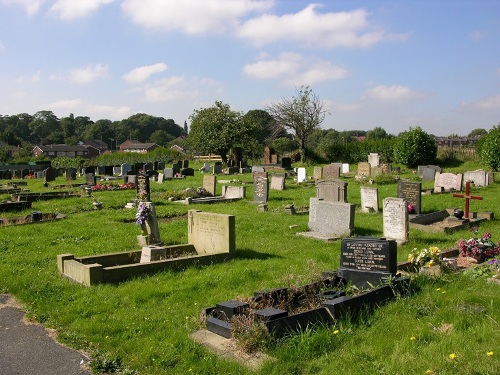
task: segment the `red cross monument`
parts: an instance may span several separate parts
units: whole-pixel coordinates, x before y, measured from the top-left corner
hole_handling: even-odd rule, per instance
[[[465,219],[469,219],[469,203],[470,199],[477,200],[482,200],[483,198],[482,196],[478,196],[470,195],[470,181],[466,181],[465,185],[466,189],[465,190],[465,194],[453,194],[453,197],[461,198],[465,198]]]

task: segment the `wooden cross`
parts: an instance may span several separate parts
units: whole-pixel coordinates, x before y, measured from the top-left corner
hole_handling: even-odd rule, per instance
[[[470,182],[466,181],[465,187],[466,186],[465,194],[453,194],[453,197],[461,198],[465,198],[465,218],[469,220],[469,201],[470,199],[479,200],[483,200],[483,196],[478,196],[470,195]]]

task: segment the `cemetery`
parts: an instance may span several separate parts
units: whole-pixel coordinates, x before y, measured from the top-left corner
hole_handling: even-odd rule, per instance
[[[61,199],[64,195],[45,200],[25,199],[32,205],[15,212],[6,211],[1,220],[24,221],[31,225],[4,225],[0,247],[0,289],[13,294],[27,305],[33,317],[58,330],[59,339],[68,345],[90,351],[92,360],[116,364],[123,371],[142,373],[370,373],[376,365],[382,373],[474,373],[493,373],[500,365],[496,335],[500,315],[495,306],[499,303],[496,243],[500,238],[495,214],[500,188],[491,174],[482,185],[482,172],[473,175],[481,166],[434,169],[434,180],[401,168],[399,180],[378,184],[377,174],[387,168],[368,154],[369,166],[361,165],[363,180],[357,180],[359,165],[298,166],[307,184],[271,168],[240,174],[224,183],[202,162],[188,162],[193,174],[184,178],[170,178],[156,179],[134,174],[133,189],[92,189],[92,199]],[[188,207],[167,200],[167,194],[203,187],[218,204],[209,205],[192,198]],[[42,179],[27,180],[26,189],[35,196],[54,192],[52,186],[65,183],[65,176],[58,176],[45,188]],[[445,221],[461,224],[452,230],[434,230],[432,224]],[[435,181],[435,174],[462,174],[460,190],[456,177]],[[66,219],[47,221],[42,213],[59,211]],[[476,255],[472,239],[484,245],[485,252]],[[139,206],[150,210],[144,221],[138,219]],[[88,186],[85,174],[71,183]],[[92,210],[92,201],[103,202],[102,210]],[[248,367],[256,358],[263,358],[255,367]],[[85,197],[84,189],[77,189],[77,197]],[[424,195],[429,188],[437,193]]]

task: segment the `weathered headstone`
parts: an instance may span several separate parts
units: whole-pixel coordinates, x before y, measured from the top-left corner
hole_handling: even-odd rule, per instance
[[[194,210],[188,210],[188,242],[194,246],[199,255],[214,254],[223,252],[234,253],[235,249],[235,217],[232,215],[228,215],[198,211]]]
[[[301,168],[297,168],[297,182],[299,183],[306,182],[307,179],[306,170],[304,167],[299,167]]]
[[[138,201],[143,202],[149,202],[151,201],[150,194],[150,183],[149,176],[145,174],[141,173],[137,175],[137,190],[136,197]]]
[[[408,242],[408,236],[409,226],[408,213],[406,200],[402,198],[385,198],[383,204],[383,232],[385,238],[396,240],[398,244],[402,244]]]
[[[342,180],[336,179],[324,179],[316,182],[316,198],[323,199],[324,201],[339,202],[347,202],[347,187],[348,183]]]
[[[372,212],[379,212],[379,206],[378,189],[376,188],[361,186],[361,211],[367,213]]]
[[[86,184],[90,186],[94,186],[96,183],[96,177],[94,173],[88,173],[85,175],[86,179]]]
[[[319,180],[323,178],[323,167],[319,166],[315,166],[313,170],[313,179],[315,180]]]
[[[437,171],[433,168],[432,168],[425,166],[426,167],[422,168],[422,177],[423,181],[434,181],[436,172]]]
[[[216,183],[217,177],[214,175],[204,175],[203,178],[203,188],[209,193],[213,196],[216,196]]]
[[[54,168],[50,167],[49,167],[44,171],[45,173],[45,182],[51,182],[55,180],[56,178],[56,171]]]
[[[487,186],[490,184],[489,177],[490,177],[488,173],[484,170],[477,170],[473,171],[469,171],[465,172],[463,177],[464,181],[469,181],[474,183],[474,186],[478,187],[482,187]]]
[[[399,181],[398,186],[398,198],[402,198],[406,199],[407,203],[413,205],[414,212],[408,212],[411,214],[421,214],[421,188],[422,184],[419,182]]]
[[[174,169],[172,168],[166,168],[163,170],[164,178],[167,179],[172,179],[174,176]]]
[[[380,162],[379,154],[377,153],[370,153],[368,157],[368,161],[371,166],[371,167],[375,167],[379,166]]]
[[[462,191],[462,174],[444,173],[436,172],[435,176],[434,185],[434,192],[451,191]]]
[[[231,199],[242,199],[246,198],[246,187],[244,186],[237,186],[226,185],[222,186],[222,195],[224,198]]]
[[[138,236],[138,240],[140,245],[161,245],[161,241],[156,212],[154,204],[151,202],[141,202],[138,206],[147,209],[148,213],[146,220],[140,225],[143,230],[143,235]]]
[[[253,172],[254,194],[254,202],[267,202],[269,193],[269,180],[267,176],[267,172]]]
[[[358,167],[357,174],[358,176],[362,176],[362,175],[368,178],[369,177],[371,176],[371,167],[370,163],[366,162],[360,162],[359,164],[358,162]]]
[[[160,173],[162,172],[158,173],[157,182],[157,183],[162,184],[164,180],[165,175],[163,174],[165,173]]]
[[[340,167],[338,163],[333,164],[333,163],[323,167],[323,179],[340,178],[341,164]]]
[[[384,282],[387,283],[390,279],[395,277],[397,272],[397,245],[396,241],[383,238],[367,237],[355,237],[342,239],[341,250],[340,268],[337,273],[337,275],[349,281],[358,288],[370,288]]]
[[[271,184],[270,188],[273,190],[284,190],[285,188],[285,177],[280,175],[273,175],[271,179]]]

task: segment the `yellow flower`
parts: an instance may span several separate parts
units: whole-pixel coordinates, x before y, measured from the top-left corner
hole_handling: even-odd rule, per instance
[[[339,330],[337,329],[333,331],[333,334],[337,335],[339,332]]]
[[[489,356],[493,356],[494,353],[491,351],[490,351],[486,353],[488,357]]]
[[[431,247],[429,248],[433,255],[434,254],[439,254],[440,251],[438,247]]]
[[[442,288],[437,288],[436,291],[440,291],[441,289]]]
[[[457,356],[455,353],[451,353],[450,355],[449,353],[449,359],[454,360],[458,357]]]
[[[413,336],[411,337],[410,338],[411,342],[412,341],[416,340],[416,338],[417,337]]]
[[[433,374],[433,371],[429,369],[428,370],[427,369],[425,373],[428,374]]]
[[[413,262],[414,258],[415,258],[413,254],[409,254],[408,259],[409,262]]]

